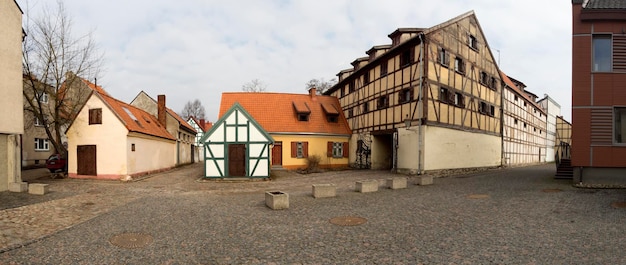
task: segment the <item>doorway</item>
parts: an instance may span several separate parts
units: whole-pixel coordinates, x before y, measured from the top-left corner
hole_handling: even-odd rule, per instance
[[[272,149],[272,166],[282,166],[282,142],[278,141],[280,142],[275,142],[275,143]]]
[[[77,175],[86,175],[97,176],[96,145],[78,145],[77,148]]]
[[[245,177],[246,173],[245,166],[246,162],[245,160],[246,156],[245,152],[246,148],[244,144],[228,144],[228,177]]]

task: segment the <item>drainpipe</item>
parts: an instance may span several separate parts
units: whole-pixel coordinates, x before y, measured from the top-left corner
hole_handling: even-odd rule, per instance
[[[422,103],[422,106],[418,110],[419,123],[418,126],[418,167],[417,174],[421,176],[423,169],[423,126],[422,128],[423,122],[423,111],[424,103],[422,95],[423,83],[424,67],[426,67],[425,56],[425,49],[424,34],[423,32],[419,34],[421,45],[420,54],[421,64],[419,76],[420,80],[419,81],[418,100],[417,104]]]

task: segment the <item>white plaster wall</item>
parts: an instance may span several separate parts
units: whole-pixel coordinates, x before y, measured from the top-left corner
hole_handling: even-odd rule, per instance
[[[6,0],[0,2],[0,91],[1,89],[0,104],[0,134],[22,134],[24,129],[23,116],[23,96],[22,92],[23,88],[22,77],[22,14],[17,5],[14,1]]]
[[[419,127],[414,127],[409,129],[403,128],[398,128],[398,162],[397,167],[399,172],[411,174],[415,174],[418,173],[419,165],[419,143],[418,139],[419,135]]]
[[[133,136],[129,136],[128,138],[126,147],[128,160],[128,170],[127,174],[131,175],[132,174],[163,169],[170,168],[175,166],[175,160],[172,159],[174,151],[176,151],[175,142],[171,140],[167,140],[138,134],[133,134]],[[135,143],[135,151],[132,151],[131,145]]]
[[[215,161],[211,160],[211,158],[224,158],[224,144],[205,144],[206,159],[204,159],[205,167],[205,176],[212,177],[217,177],[221,176],[220,169],[223,175],[225,173],[224,164],[224,160],[218,160],[216,165]],[[211,152],[208,151],[207,148],[210,148]],[[213,154],[213,156],[210,155]]]
[[[128,130],[102,100],[94,94],[88,100],[70,127],[67,132],[68,142],[68,174],[77,174],[77,146],[82,145],[96,145],[97,171],[98,175],[128,175],[126,151]],[[89,125],[89,109],[102,108],[102,124]]]
[[[480,133],[476,133],[432,126],[422,126],[425,130],[424,135],[425,139],[424,146],[424,170],[436,170],[443,169],[464,168],[501,166],[501,138],[497,136]]]

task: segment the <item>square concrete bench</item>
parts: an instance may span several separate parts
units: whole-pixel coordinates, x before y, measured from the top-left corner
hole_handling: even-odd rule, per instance
[[[266,206],[274,210],[286,209],[289,208],[289,195],[286,193],[279,191],[267,191],[265,194],[265,202]]]
[[[402,189],[407,188],[407,178],[405,177],[395,177],[391,178],[388,178],[386,182],[389,189]]]
[[[33,183],[28,185],[28,191],[30,194],[43,195],[47,193],[48,191],[48,184]]]
[[[433,177],[431,176],[420,176],[418,177],[417,178],[417,185],[432,185],[433,183]]]
[[[17,182],[13,183],[9,183],[9,191],[14,192],[24,192],[28,191],[28,183],[26,182]]]
[[[333,197],[337,196],[336,195],[336,185],[334,184],[313,184],[312,187],[312,194],[314,198]]]
[[[357,181],[356,184],[356,191],[361,193],[374,192],[378,191],[378,185],[379,185],[377,180],[364,180],[360,181]]]

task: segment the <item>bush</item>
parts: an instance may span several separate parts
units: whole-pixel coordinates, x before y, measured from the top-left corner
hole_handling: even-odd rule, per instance
[[[319,170],[319,166],[321,159],[322,158],[318,155],[311,155],[313,156],[309,156],[306,158],[307,162],[307,166],[306,171],[310,173],[312,172],[316,172]]]

